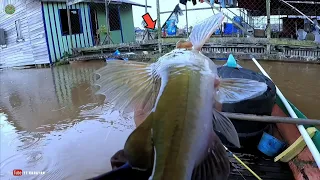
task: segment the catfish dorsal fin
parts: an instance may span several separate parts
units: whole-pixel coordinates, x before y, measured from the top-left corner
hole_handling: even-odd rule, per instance
[[[153,151],[152,138],[151,131],[153,120],[153,114],[151,113],[144,122],[137,127],[130,135],[125,143],[124,152],[125,157],[127,158],[129,163],[133,168],[141,170],[148,170],[152,168],[153,166]]]
[[[209,145],[209,149],[207,155],[203,161],[196,167],[194,168],[192,176],[192,180],[213,180],[211,179],[220,180],[227,180],[230,172],[230,164],[226,151],[217,135],[214,134],[212,144]]]
[[[214,32],[221,24],[224,18],[224,16],[222,12],[219,13],[214,15],[210,17],[195,25],[189,37],[189,39],[191,42],[193,46],[193,49],[198,50],[200,51],[202,47],[205,43],[207,41],[211,38],[210,37]]]

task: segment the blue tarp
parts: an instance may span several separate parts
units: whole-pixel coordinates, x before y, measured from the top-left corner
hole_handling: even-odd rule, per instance
[[[235,30],[236,30],[233,25],[232,23],[225,23],[224,28],[224,34],[228,34],[226,35],[231,34],[232,34],[236,32]]]
[[[242,32],[237,26],[232,23],[225,23],[224,26],[224,34],[235,34],[242,33]],[[240,25],[242,26],[242,17],[236,16],[233,18],[235,22],[236,22]]]
[[[168,36],[172,35],[176,35],[176,31],[175,20],[173,19],[171,19],[167,21],[167,35],[170,35]]]

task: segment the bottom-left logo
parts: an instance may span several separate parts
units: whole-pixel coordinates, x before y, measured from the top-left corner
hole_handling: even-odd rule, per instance
[[[22,176],[22,170],[20,169],[14,169],[13,171],[13,175],[16,176]]]

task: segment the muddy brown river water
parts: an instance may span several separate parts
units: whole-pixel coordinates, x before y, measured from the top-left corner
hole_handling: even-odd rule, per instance
[[[116,112],[111,112],[107,104],[103,103],[105,97],[93,95],[95,90],[91,85],[93,81],[93,71],[105,65],[105,62],[88,62],[43,69],[5,70],[0,71],[0,113],[4,113],[0,117],[0,179],[66,179],[79,180],[89,178],[111,170],[110,157],[117,151],[122,148],[127,137],[134,127],[131,114],[121,116]],[[273,79],[285,96],[310,118],[320,119],[320,65],[312,64],[285,63],[273,62],[261,62],[261,64]],[[33,175],[13,176],[13,169],[20,169],[25,172],[30,171],[43,172],[46,174]],[[258,71],[254,64],[249,61],[241,61],[241,66]]]

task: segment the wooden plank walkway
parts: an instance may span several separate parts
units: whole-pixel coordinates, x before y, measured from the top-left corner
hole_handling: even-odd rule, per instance
[[[306,42],[272,39],[269,41],[265,39],[253,38],[232,38],[234,39],[226,38],[213,38],[203,46],[202,51],[205,55],[212,59],[219,58],[226,58],[231,53],[238,59],[251,59],[250,55],[254,55],[257,59],[270,60],[297,62],[320,63],[320,45],[315,45],[314,43]],[[118,49],[121,53],[126,52],[133,52],[140,55],[143,51],[154,52],[158,52],[158,39],[148,41],[129,43],[115,44],[111,44],[85,48],[79,48],[73,49],[73,54],[71,60],[79,61],[80,60],[92,60],[98,58],[106,58],[108,53],[113,53]],[[179,38],[161,38],[162,49],[164,53],[168,52],[174,48]],[[132,57],[139,61],[140,57],[135,58],[135,56],[141,56],[139,55],[132,55],[129,59]],[[267,44],[271,45],[270,52],[267,49]],[[147,55],[141,59],[143,60],[148,59]]]
[[[147,62],[158,58],[163,54],[158,54],[153,53],[145,54],[140,53],[142,54],[122,54],[117,58],[127,58],[131,61]],[[79,56],[71,57],[67,59],[71,62],[74,61],[81,61],[98,60],[106,60],[106,58],[114,58],[116,57],[112,54],[114,53],[104,53],[100,54],[96,54]]]

